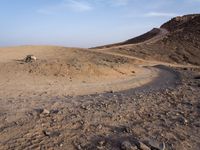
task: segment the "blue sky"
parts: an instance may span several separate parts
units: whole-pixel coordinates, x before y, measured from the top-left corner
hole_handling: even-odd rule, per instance
[[[88,47],[122,41],[141,34],[155,27],[159,27],[163,23],[175,16],[180,15],[194,13],[200,13],[200,0],[0,0],[0,46],[27,45],[58,45],[74,47]]]

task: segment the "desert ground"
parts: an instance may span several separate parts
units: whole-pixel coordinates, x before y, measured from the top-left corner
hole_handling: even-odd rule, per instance
[[[199,28],[190,28],[190,26],[183,26],[189,22],[199,23],[199,15],[194,15],[172,20],[168,23],[143,35],[133,39],[120,43],[87,49],[79,48],[70,48],[55,46],[30,46],[4,47],[0,48],[0,149],[5,150],[30,150],[34,149],[48,150],[52,149],[61,150],[172,150],[200,150],[200,94],[200,54],[197,36],[190,44],[185,36],[187,42],[181,43],[177,35],[184,35],[193,36],[186,33],[199,33],[192,30]],[[35,55],[38,59],[30,62],[25,62],[24,59],[29,54]],[[177,24],[179,29],[176,30]]]

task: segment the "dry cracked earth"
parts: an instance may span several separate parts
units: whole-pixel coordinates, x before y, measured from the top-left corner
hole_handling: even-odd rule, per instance
[[[29,150],[33,149],[44,150],[48,149],[69,150],[73,149],[82,150],[152,150],[200,150],[200,70],[193,68],[169,68],[162,66],[156,66],[164,70],[157,79],[142,87],[119,92],[113,92],[111,91],[106,93],[81,96],[49,97],[37,97],[27,98],[19,97],[17,101],[11,98],[5,100],[1,99],[1,101],[6,101],[10,104],[6,107],[12,107],[14,114],[16,109],[29,107],[28,105],[34,103],[34,108],[32,110],[26,109],[18,119],[12,119],[13,114],[7,113],[5,105],[0,106],[0,149],[5,150],[9,149],[14,150],[18,149]],[[167,76],[170,72],[171,76]]]

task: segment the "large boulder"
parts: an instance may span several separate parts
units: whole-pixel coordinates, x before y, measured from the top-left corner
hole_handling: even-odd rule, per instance
[[[27,55],[25,59],[23,60],[27,63],[32,62],[32,61],[36,61],[37,60],[36,56],[32,55]]]

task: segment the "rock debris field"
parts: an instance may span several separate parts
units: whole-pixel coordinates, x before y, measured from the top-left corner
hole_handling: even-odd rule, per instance
[[[0,119],[0,149],[64,149],[91,150],[95,149],[100,150],[161,150],[167,149],[168,150],[196,150],[200,149],[200,70],[192,68],[170,68],[159,66],[158,67],[172,73],[168,80],[163,80],[162,75],[150,83],[142,87],[119,92],[109,92],[102,94],[97,94],[81,96],[76,96],[54,97],[49,98],[44,96],[39,100],[37,96],[29,98],[7,99],[1,100]],[[27,106],[34,103],[34,109],[23,112],[22,117],[16,118],[12,121],[13,114],[6,111],[2,103],[6,101],[6,106],[15,109]]]

